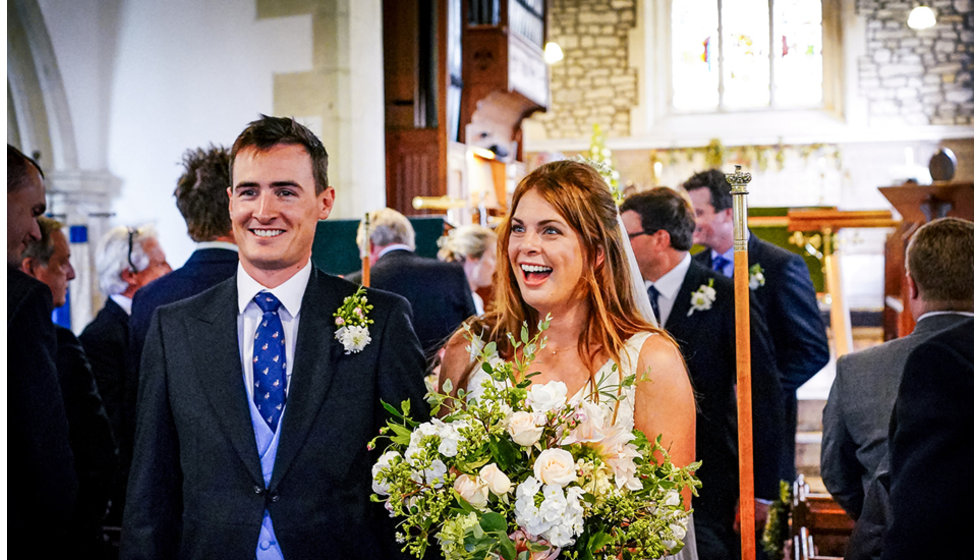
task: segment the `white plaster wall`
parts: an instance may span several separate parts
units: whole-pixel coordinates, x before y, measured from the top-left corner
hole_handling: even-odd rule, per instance
[[[152,0],[41,0],[41,6],[67,90],[82,168],[106,169],[121,180],[121,188],[110,209],[116,213],[107,225],[155,222],[172,266],[180,266],[194,249],[172,196],[183,150],[212,142],[229,145],[246,124],[260,113],[272,113],[274,73],[309,71],[312,66],[312,18],[308,15],[256,21],[254,0],[169,0],[165,3]]]

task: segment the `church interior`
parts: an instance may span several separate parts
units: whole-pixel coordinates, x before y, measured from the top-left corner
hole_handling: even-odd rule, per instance
[[[79,333],[103,302],[94,268],[94,242],[112,226],[153,223],[175,269],[194,250],[172,196],[183,150],[210,144],[229,145],[243,125],[263,114],[295,117],[321,137],[330,156],[330,180],[338,196],[330,220],[340,232],[372,210],[388,206],[420,221],[438,219],[439,229],[477,222],[494,226],[506,212],[509,194],[528,171],[551,160],[581,156],[604,163],[626,193],[663,185],[677,189],[692,173],[712,168],[749,171],[749,228],[805,258],[826,323],[831,362],[798,392],[797,464],[812,498],[811,522],[825,529],[826,551],[850,529],[823,497],[819,470],[821,415],[834,374],[834,358],[905,334],[914,326],[903,302],[904,246],[916,226],[943,215],[973,219],[974,125],[974,13],[972,0],[516,0],[73,0],[8,0],[7,5],[7,141],[37,159],[45,170],[49,213],[69,226],[75,278],[59,321]],[[908,13],[921,3],[933,8],[936,21],[923,29],[913,28]],[[324,255],[357,254],[353,237],[313,248]],[[418,251],[435,255],[435,243]]]

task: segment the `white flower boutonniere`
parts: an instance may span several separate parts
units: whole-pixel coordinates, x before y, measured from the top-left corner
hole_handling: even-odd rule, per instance
[[[713,287],[713,279],[709,279],[708,285],[701,285],[698,290],[692,293],[691,302],[691,306],[688,312],[687,316],[691,316],[696,311],[704,311],[710,309],[716,297],[716,291]]]
[[[749,287],[751,290],[755,290],[760,287],[765,285],[765,281],[764,270],[758,262],[749,268]]]
[[[363,285],[352,295],[344,299],[341,307],[334,314],[336,327],[335,338],[343,344],[347,355],[362,351],[372,340],[367,326],[374,321],[368,318],[368,313],[373,309],[373,305],[369,304],[365,295],[365,290]]]

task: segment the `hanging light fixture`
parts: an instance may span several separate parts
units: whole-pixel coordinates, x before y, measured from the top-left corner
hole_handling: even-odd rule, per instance
[[[550,41],[546,43],[544,50],[544,59],[546,63],[550,65],[558,62],[564,58],[563,52],[560,46],[555,42]]]
[[[910,12],[908,18],[907,23],[910,28],[917,30],[921,30],[933,27],[936,23],[936,18],[934,10],[927,6],[923,5],[919,5]]]

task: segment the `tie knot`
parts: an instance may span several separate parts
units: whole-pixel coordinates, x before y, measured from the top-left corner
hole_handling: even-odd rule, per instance
[[[651,299],[658,298],[660,294],[659,295],[659,291],[655,288],[655,286],[651,284],[647,287],[648,294]]]
[[[259,292],[253,299],[263,312],[264,313],[277,312],[282,303],[271,293],[267,292]]]
[[[713,269],[716,271],[722,271],[729,262],[729,259],[723,255],[719,255],[713,258]]]

